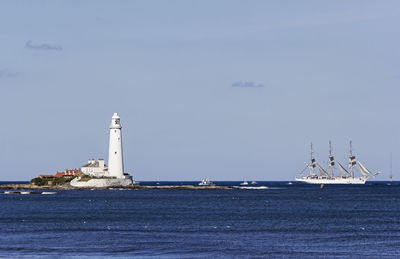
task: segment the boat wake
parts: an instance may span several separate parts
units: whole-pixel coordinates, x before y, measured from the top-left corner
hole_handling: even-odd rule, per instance
[[[48,192],[44,191],[44,192],[26,191],[4,191],[3,194],[16,194],[25,195],[34,194],[51,195],[56,194],[56,192]]]
[[[265,189],[269,189],[269,187],[265,186],[254,187],[248,186],[250,187],[245,186],[247,187],[239,186],[237,186],[238,189],[251,189],[258,190]]]

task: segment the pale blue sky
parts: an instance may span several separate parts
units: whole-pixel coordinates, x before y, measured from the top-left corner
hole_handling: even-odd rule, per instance
[[[108,128],[113,112],[120,113],[123,130],[125,169],[138,180],[200,180],[206,177],[214,180],[291,180],[302,170],[309,155],[309,142],[314,142],[317,158],[322,164],[327,161],[328,141],[333,141],[335,155],[340,162],[347,163],[348,141],[352,138],[356,156],[371,170],[381,169],[385,173],[377,179],[388,179],[389,158],[392,151],[395,180],[400,178],[400,123],[398,119],[400,90],[400,32],[400,1],[225,1],[0,1],[0,113],[3,120],[0,129],[1,180],[27,180],[39,174],[82,166],[88,158],[107,157],[108,143]],[[242,87],[251,85],[264,87]]]

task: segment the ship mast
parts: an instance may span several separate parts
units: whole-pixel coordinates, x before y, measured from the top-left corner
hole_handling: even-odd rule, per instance
[[[313,144],[311,143],[310,161],[311,161],[309,168],[310,168],[310,175],[315,175],[314,170],[316,166],[315,159],[313,156]]]
[[[353,169],[356,165],[356,159],[354,155],[353,157],[352,150],[352,142],[350,139],[350,149],[349,164],[350,174],[353,179],[354,177],[354,173]]]
[[[332,154],[332,148],[331,141],[329,141],[329,163],[330,177],[333,178],[333,168],[335,164],[334,160],[334,156]]]
[[[390,180],[391,182],[393,177],[392,172],[392,153],[390,153]]]

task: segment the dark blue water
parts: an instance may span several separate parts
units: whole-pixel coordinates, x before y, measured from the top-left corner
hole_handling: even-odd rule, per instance
[[[398,257],[400,253],[400,183],[371,183],[364,185],[326,186],[323,190],[317,185],[294,184],[289,186],[286,182],[263,182],[259,184],[271,187],[265,190],[83,190],[58,191],[56,195],[30,195],[0,194],[0,257],[48,256],[52,258],[61,256],[128,257],[234,257]]]

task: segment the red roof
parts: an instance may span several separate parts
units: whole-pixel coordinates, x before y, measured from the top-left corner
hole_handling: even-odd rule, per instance
[[[69,176],[78,174],[81,171],[77,169],[66,169],[65,172],[58,172],[54,175],[39,175],[40,178],[60,178],[65,176]]]

